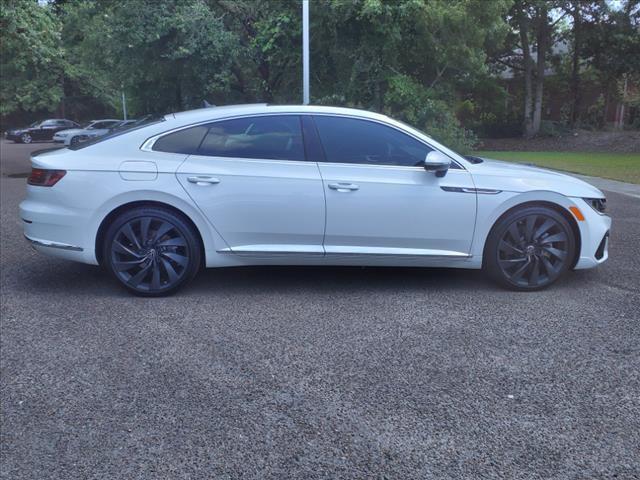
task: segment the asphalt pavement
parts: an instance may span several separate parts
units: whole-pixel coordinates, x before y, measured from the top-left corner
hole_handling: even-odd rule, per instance
[[[2,142],[0,245],[1,328],[0,333],[0,478],[13,479],[380,478],[630,479],[640,477],[640,199],[608,192],[608,207],[614,223],[609,261],[598,269],[574,272],[546,291],[531,293],[505,292],[487,281],[480,272],[430,269],[334,268],[234,268],[203,271],[192,284],[174,297],[155,299],[131,297],[98,268],[37,255],[24,241],[16,207],[24,194],[28,151],[50,145],[16,146]]]

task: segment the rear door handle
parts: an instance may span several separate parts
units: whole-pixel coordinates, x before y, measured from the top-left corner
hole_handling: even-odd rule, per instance
[[[329,183],[328,186],[330,189],[335,190],[339,192],[344,192],[355,191],[359,189],[359,186],[355,184],[349,183],[344,183],[340,182],[338,183]]]
[[[203,186],[217,184],[221,181],[217,178],[209,176],[192,176],[187,178],[188,182],[198,185]]]

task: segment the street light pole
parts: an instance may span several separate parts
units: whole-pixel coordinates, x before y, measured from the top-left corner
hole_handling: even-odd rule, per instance
[[[127,120],[127,115],[126,98],[125,93],[123,88],[121,92],[122,94],[122,102],[123,114],[124,120]]]
[[[302,0],[302,5],[303,9],[302,13],[303,29],[302,41],[303,53],[303,104],[307,106],[310,102],[309,73],[309,0]]]

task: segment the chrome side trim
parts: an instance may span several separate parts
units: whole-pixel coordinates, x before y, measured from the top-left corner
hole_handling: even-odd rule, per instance
[[[224,254],[231,254],[243,256],[287,256],[291,255],[298,256],[352,257],[382,257],[386,258],[390,257],[407,258],[414,257],[421,258],[467,259],[472,258],[472,255],[461,252],[429,251],[420,249],[400,248],[385,248],[373,249],[353,247],[327,247],[326,252],[299,250],[257,249],[253,250],[243,249],[239,249],[233,250],[229,248],[217,250],[217,253]]]
[[[502,190],[489,189],[477,188],[459,187],[441,186],[440,188],[444,191],[448,192],[465,193],[471,193],[493,195],[498,194],[502,192]]]
[[[30,242],[33,246],[37,246],[53,248],[72,251],[83,251],[83,248],[76,246],[54,242],[33,239],[24,234],[25,239]]]

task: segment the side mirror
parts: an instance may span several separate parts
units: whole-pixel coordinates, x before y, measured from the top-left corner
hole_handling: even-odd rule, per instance
[[[438,177],[444,177],[451,165],[451,161],[449,157],[439,151],[433,150],[427,154],[423,165],[425,170],[434,173]]]

